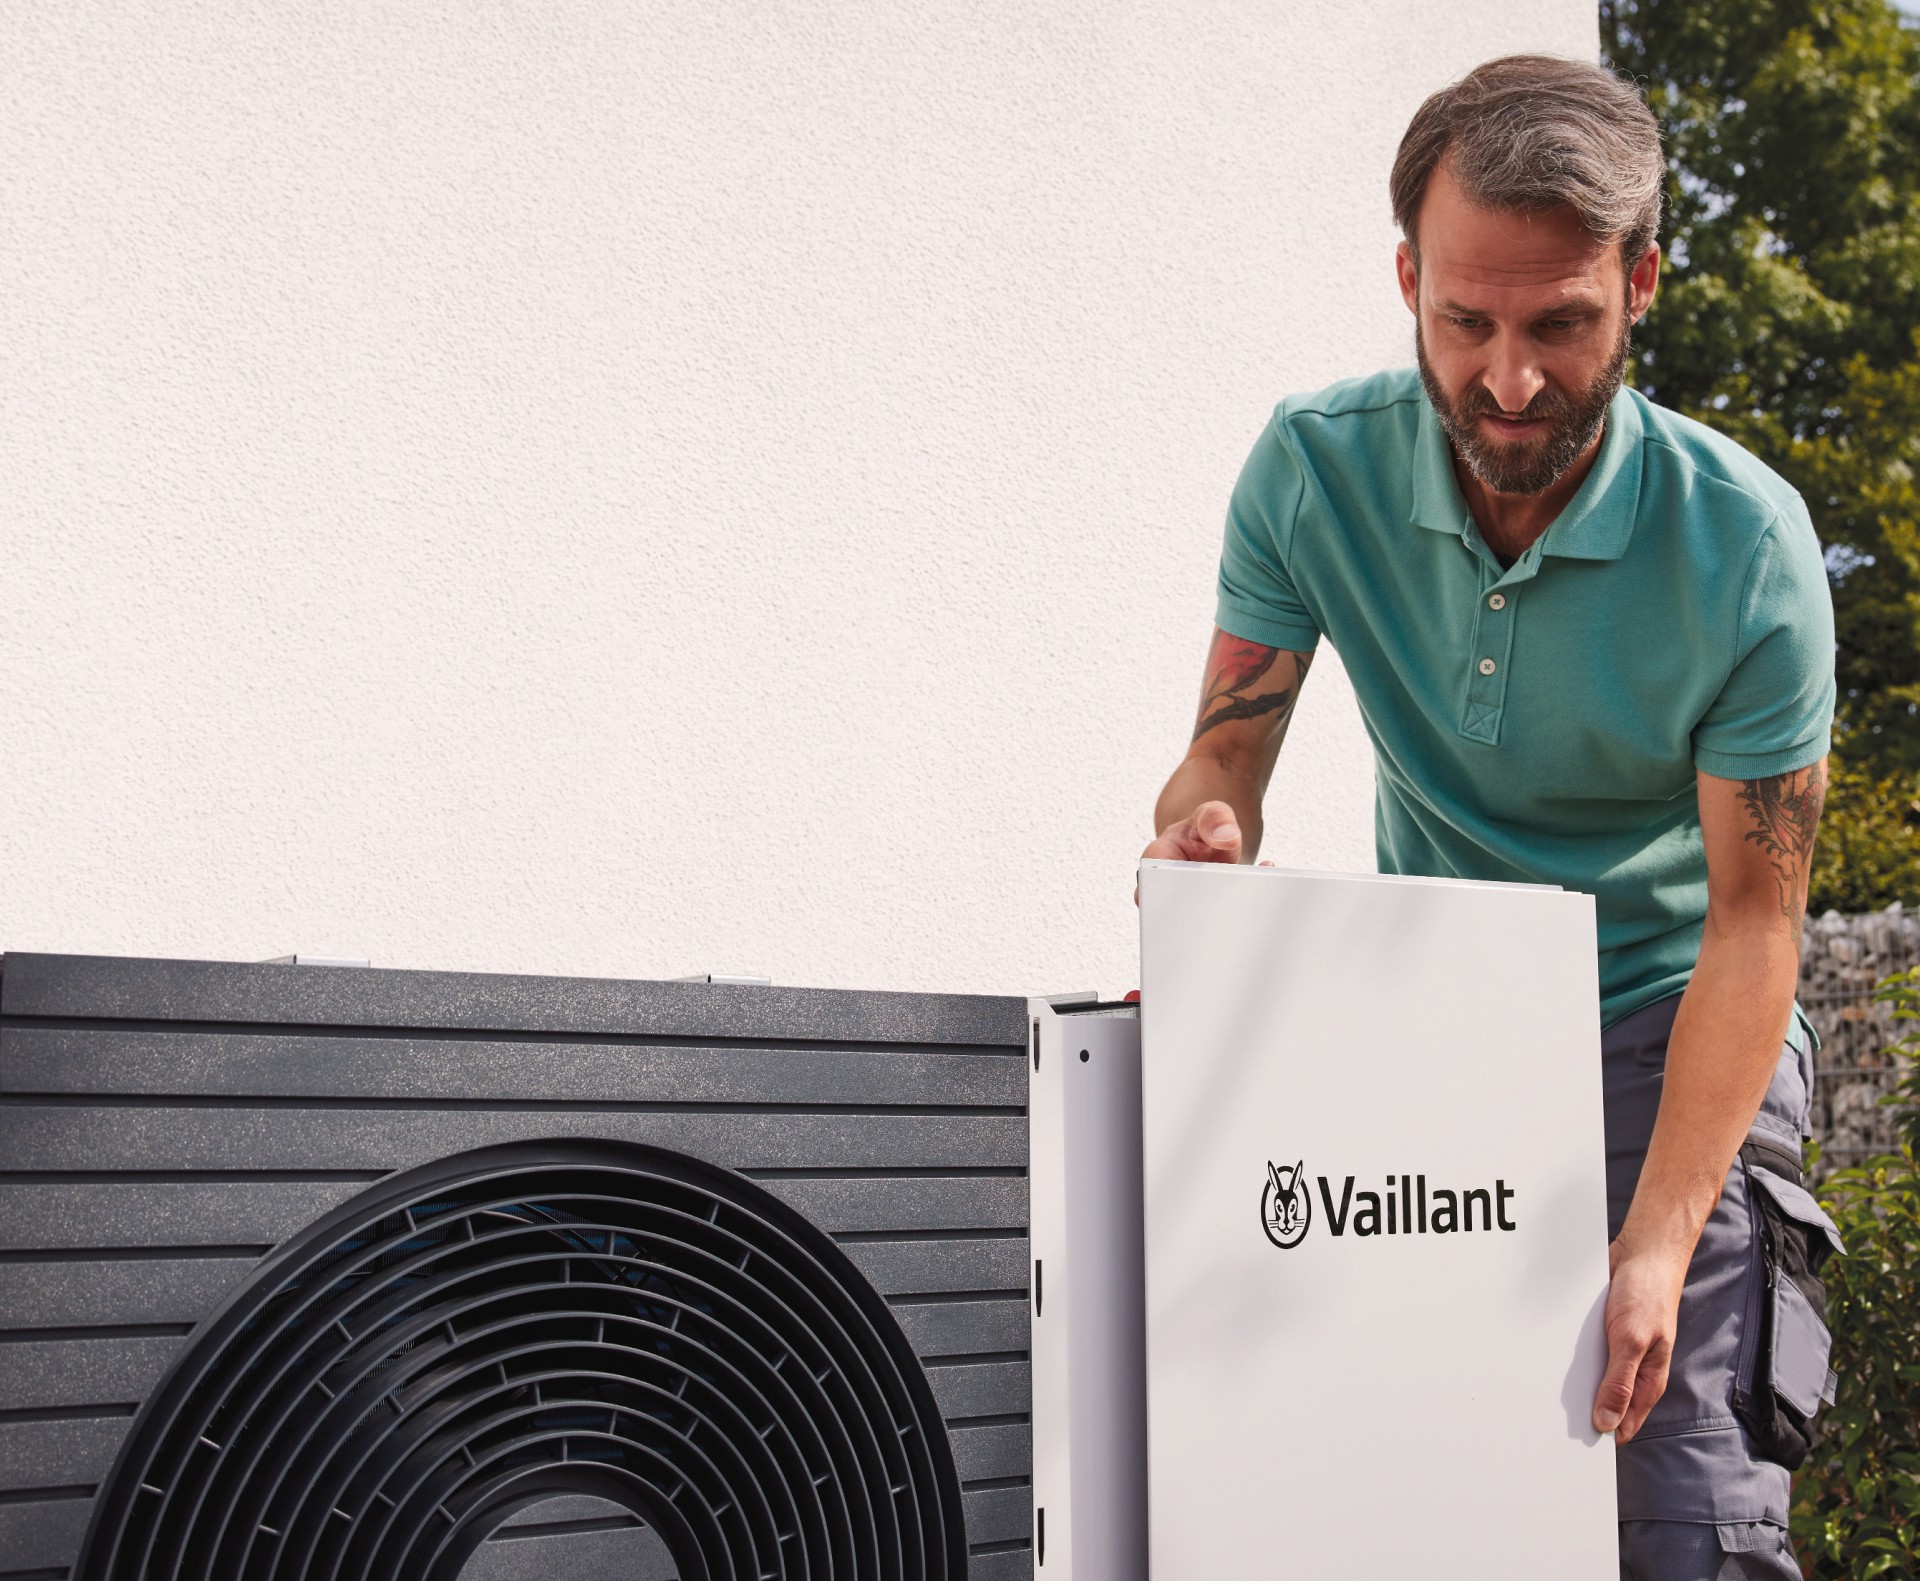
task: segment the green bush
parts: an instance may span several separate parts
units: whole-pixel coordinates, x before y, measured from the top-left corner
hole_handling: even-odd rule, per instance
[[[1794,1536],[1809,1576],[1857,1581],[1920,1577],[1920,1163],[1920,1067],[1915,1067],[1887,1101],[1900,1107],[1900,1149],[1837,1173],[1824,1186],[1821,1198],[1845,1238],[1848,1254],[1825,1265],[1838,1389],[1809,1460],[1798,1476],[1792,1519]],[[1910,1057],[1920,1053],[1920,968],[1888,978],[1878,994],[1908,1026],[1894,1049]]]
[[[1815,850],[1808,905],[1810,914],[1819,915],[1830,909],[1851,915],[1879,910],[1898,900],[1909,910],[1920,909],[1920,773],[1897,772],[1882,776],[1853,766],[1837,752],[1831,761],[1827,800]]]

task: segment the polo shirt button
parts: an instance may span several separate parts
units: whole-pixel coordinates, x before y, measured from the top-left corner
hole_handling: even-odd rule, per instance
[[[1490,676],[1494,674],[1497,668],[1495,660],[1489,657],[1481,660],[1478,667],[1482,675]]]
[[[1503,594],[1496,592],[1491,594],[1488,600],[1488,607],[1496,611],[1505,608],[1506,600]]]

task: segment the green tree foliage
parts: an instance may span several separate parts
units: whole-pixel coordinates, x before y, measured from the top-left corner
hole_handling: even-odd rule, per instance
[[[1878,776],[1836,757],[1832,762],[1827,807],[1813,861],[1808,908],[1815,915],[1831,910],[1855,914],[1879,909],[1897,899],[1911,906],[1920,886],[1920,776],[1898,773]]]
[[[1666,272],[1655,308],[1639,334],[1637,380],[1650,396],[1730,434],[1787,477],[1806,497],[1826,552],[1835,595],[1841,696],[1836,755],[1851,774],[1838,780],[1827,816],[1835,847],[1852,853],[1815,885],[1814,910],[1920,903],[1920,871],[1898,851],[1920,835],[1920,591],[1920,32],[1886,0],[1602,0],[1602,38],[1612,64],[1641,81],[1665,134],[1669,165]]]
[[[1811,1576],[1839,1581],[1891,1581],[1920,1575],[1920,1321],[1920,1163],[1920,1070],[1914,1070],[1891,1100],[1899,1106],[1903,1138],[1899,1151],[1837,1173],[1826,1183],[1822,1199],[1841,1231],[1849,1254],[1825,1264],[1838,1387],[1811,1455],[1798,1476],[1792,1518],[1794,1538]],[[1880,991],[1910,1028],[1896,1048],[1911,1057],[1920,1053],[1920,969],[1890,978]]]

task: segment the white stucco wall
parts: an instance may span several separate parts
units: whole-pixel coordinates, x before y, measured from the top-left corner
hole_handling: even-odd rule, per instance
[[[1226,493],[1263,417],[1282,393],[1410,358],[1410,333],[1392,284],[1384,181],[1397,135],[1419,97],[1484,57],[1522,47],[1593,54],[1593,0],[1197,0],[843,4],[162,0],[12,0],[0,110],[0,433],[8,476],[0,538],[0,947],[254,959],[296,949],[397,965],[624,975],[759,969],[786,983],[1018,992],[1132,984],[1131,864],[1191,724]],[[1271,798],[1269,853],[1286,865],[1371,868],[1370,760],[1341,671],[1317,666]]]

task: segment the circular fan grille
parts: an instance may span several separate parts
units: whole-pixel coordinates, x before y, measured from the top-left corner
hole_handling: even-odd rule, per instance
[[[199,1334],[149,1401],[101,1496],[78,1575],[99,1581],[451,1581],[492,1530],[521,1509],[562,1492],[595,1495],[631,1511],[663,1538],[684,1581],[961,1581],[966,1561],[957,1476],[929,1385],[886,1306],[828,1237],[743,1177],[654,1149],[577,1146],[504,1147],[463,1155],[386,1181],[287,1242]]]

